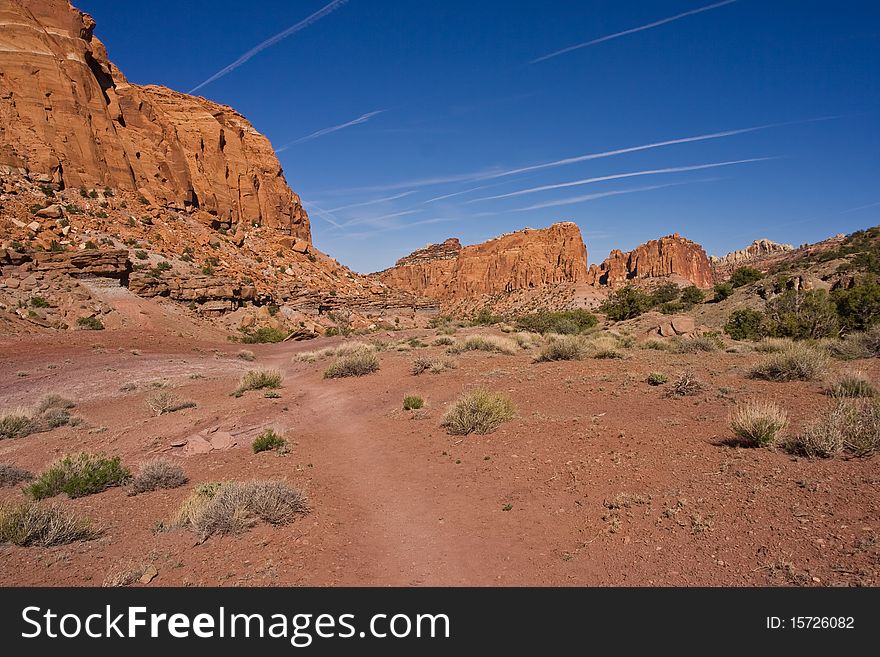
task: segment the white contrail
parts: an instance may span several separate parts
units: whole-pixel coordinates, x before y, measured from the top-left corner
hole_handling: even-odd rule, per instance
[[[319,216],[332,225],[337,228],[342,228],[342,225],[339,223],[337,218],[328,211],[323,209],[317,205],[313,202],[302,201],[304,208],[307,204],[310,208],[314,208],[317,212]]]
[[[298,32],[336,10],[349,0],[334,0],[321,9],[301,21],[264,41],[248,51],[232,63],[219,71],[192,89],[187,93],[192,94],[199,89],[224,76],[244,64],[257,54],[284,39]]]
[[[409,191],[397,195],[375,199],[369,201],[351,204],[331,209],[331,212],[335,212],[352,208],[359,207],[368,206],[399,199],[410,195],[414,193],[413,191]]]
[[[331,133],[350,127],[364,123],[368,121],[375,116],[387,110],[376,110],[362,115],[359,117],[345,123],[318,130],[303,137],[288,143],[275,150],[276,154],[282,152],[291,146],[300,143],[306,142]]]
[[[644,176],[694,171],[777,159],[773,157],[759,157],[753,158],[696,165],[637,171],[583,179],[569,182],[546,185],[525,189],[499,195],[482,197],[467,202],[472,203],[481,201],[501,199],[556,189],[585,185],[613,180]]]
[[[735,2],[737,0],[724,0],[724,1],[716,3],[659,20],[648,24],[605,36],[565,48],[540,57],[530,61],[529,64],[535,64],[576,50],[594,45],[628,35],[650,29],[693,15],[721,7]]]
[[[384,222],[390,219],[414,214],[421,213],[423,210],[408,210],[376,217],[369,217],[351,220],[343,223],[341,227],[345,227],[367,223],[367,224],[380,225]]]
[[[565,205],[570,205],[582,202],[608,197],[652,190],[687,184],[694,182],[706,182],[707,178],[702,180],[690,181],[640,187],[597,193],[542,203],[526,207],[513,209],[513,211],[525,211]]]

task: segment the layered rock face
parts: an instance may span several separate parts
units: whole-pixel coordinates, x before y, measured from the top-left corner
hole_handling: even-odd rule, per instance
[[[723,277],[731,274],[733,270],[741,266],[757,262],[771,256],[787,253],[794,250],[794,246],[787,244],[782,244],[766,239],[759,239],[743,249],[733,251],[721,257],[712,256],[710,259],[717,276]]]
[[[620,287],[635,281],[657,278],[679,278],[701,288],[711,288],[714,283],[714,272],[709,259],[700,245],[683,237],[676,233],[641,245],[632,251],[626,253],[615,249],[601,265],[592,265],[589,270],[587,280],[590,284],[598,286]]]
[[[457,239],[450,239],[442,244],[429,245],[398,261],[394,267],[374,275],[382,282],[393,289],[399,289],[445,302],[534,288],[563,283],[577,283],[586,281],[586,248],[577,225],[570,222],[556,223],[545,229],[527,229],[504,235],[480,244],[462,247]]]
[[[202,209],[224,224],[258,224],[310,242],[310,223],[297,195],[289,189],[270,143],[233,109],[161,87],[132,85],[109,60],[103,44],[93,35],[95,21],[63,0],[0,0],[0,168],[16,169],[38,182],[70,187],[101,186],[140,193],[149,203],[182,210]]]

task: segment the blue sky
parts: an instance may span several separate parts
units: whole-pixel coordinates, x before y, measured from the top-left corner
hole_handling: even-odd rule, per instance
[[[508,231],[569,220],[580,224],[592,262],[601,261],[612,248],[626,249],[673,231],[700,242],[710,254],[722,254],[760,237],[798,244],[880,223],[880,2],[837,0],[604,0],[530,1],[292,0],[288,2],[210,0],[131,2],[80,0],[77,5],[94,16],[111,58],[132,82],[160,84],[234,106],[274,143],[288,181],[310,213],[315,245],[362,273],[382,269],[416,248],[454,235],[471,244]],[[241,59],[246,61],[211,81],[212,76]]]

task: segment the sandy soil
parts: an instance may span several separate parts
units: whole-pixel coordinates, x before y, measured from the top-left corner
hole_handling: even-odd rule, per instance
[[[160,455],[183,465],[191,482],[259,478],[280,478],[308,492],[311,512],[283,527],[258,525],[242,535],[212,537],[202,544],[187,530],[155,531],[188,494],[191,486],[130,497],[120,488],[78,499],[54,501],[93,519],[105,532],[95,540],[50,548],[0,547],[0,585],[98,585],[117,571],[152,563],[159,572],[152,585],[876,585],[880,560],[876,537],[880,515],[880,458],[807,460],[776,450],[733,447],[726,418],[737,401],[756,397],[776,400],[788,410],[793,430],[831,405],[820,383],[768,383],[749,380],[744,373],[761,355],[723,353],[683,355],[629,348],[625,359],[534,364],[528,352],[512,356],[472,352],[456,357],[458,369],[412,376],[409,368],[416,355],[445,356],[443,346],[381,353],[381,372],[356,379],[326,380],[321,375],[329,361],[294,362],[293,354],[341,341],[338,337],[309,343],[247,346],[258,356],[253,364],[235,357],[241,345],[152,323],[142,329],[0,338],[0,408],[33,405],[43,394],[58,393],[75,400],[84,424],[0,442],[0,461],[38,472],[61,455],[87,449],[121,456],[129,468]],[[509,393],[518,407],[518,417],[488,436],[451,437],[439,426],[443,412],[462,391],[478,386]],[[673,374],[691,368],[709,387],[700,396],[672,399],[644,381],[652,370]],[[260,391],[229,397],[243,371],[257,367],[276,367],[285,374],[280,399],[266,399]],[[205,429],[232,432],[237,447],[189,457],[171,444]],[[145,405],[154,382],[165,382],[199,406],[155,418]],[[250,439],[269,425],[290,439],[290,454],[252,453]],[[401,401],[406,393],[418,393],[427,400],[424,412],[404,412]],[[880,361],[834,365],[861,370],[880,380]],[[18,488],[0,489],[0,502],[25,499]]]

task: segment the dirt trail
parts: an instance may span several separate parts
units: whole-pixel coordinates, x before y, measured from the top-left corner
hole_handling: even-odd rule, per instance
[[[353,553],[362,555],[361,567],[368,573],[350,573],[352,584],[367,581],[377,585],[416,585],[463,584],[472,580],[464,567],[467,546],[458,541],[456,535],[444,530],[442,511],[428,496],[434,487],[427,472],[395,449],[364,422],[366,408],[357,408],[349,396],[337,390],[323,389],[309,393],[306,407],[314,414],[309,427],[324,437],[323,466],[334,482],[340,502],[348,506],[343,515],[360,519],[357,525],[348,527],[348,539],[355,544]]]

